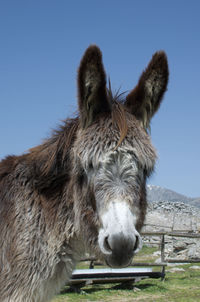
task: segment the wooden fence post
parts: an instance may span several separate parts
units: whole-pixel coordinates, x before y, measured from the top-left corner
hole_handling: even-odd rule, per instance
[[[165,234],[161,235],[161,262],[164,263],[165,261],[165,235],[163,235]],[[162,266],[162,280],[164,280],[165,276],[165,266]]]

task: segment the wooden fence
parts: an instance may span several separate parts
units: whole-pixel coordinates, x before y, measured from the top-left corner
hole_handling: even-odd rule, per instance
[[[170,258],[166,259],[165,254],[165,246],[166,242],[165,240],[165,236],[174,237],[189,238],[193,238],[200,239],[200,234],[189,231],[189,232],[178,231],[174,231],[164,232],[157,231],[155,232],[145,232],[141,234],[144,236],[159,236],[160,238],[160,247],[161,257],[161,261],[157,263],[152,265],[152,263],[135,263],[134,261],[133,265],[138,266],[158,266],[162,267],[162,272],[163,278],[165,275],[165,267],[166,267],[168,263],[200,263],[200,258],[190,259],[192,258],[186,258],[182,259],[178,258]]]
[[[161,278],[163,281],[165,277],[165,270],[166,266],[170,263],[196,263],[200,262],[200,258],[193,259],[167,258],[165,256],[165,247],[166,243],[165,236],[172,237],[193,238],[200,239],[200,233],[190,232],[175,231],[163,232],[157,231],[155,232],[143,232],[142,235],[145,236],[156,236],[160,237],[159,243],[157,243],[160,247],[160,262],[155,263],[145,262],[132,262],[131,266],[133,266],[133,268],[121,269],[117,270],[105,269],[94,269],[94,266],[98,265],[102,265],[95,257],[91,257],[82,259],[82,261],[90,261],[89,269],[75,270],[70,281],[70,285],[74,286],[79,288],[87,284],[113,283],[130,282],[135,282],[140,280],[144,278]],[[153,267],[161,267],[161,271],[153,271]],[[142,268],[134,268],[135,267],[144,267]]]

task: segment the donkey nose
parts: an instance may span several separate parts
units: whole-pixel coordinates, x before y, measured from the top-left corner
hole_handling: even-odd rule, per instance
[[[111,235],[105,238],[105,246],[113,252],[111,253],[119,253],[123,254],[124,252],[130,254],[128,253],[132,253],[137,250],[139,243],[139,236],[127,236],[127,237],[121,234],[113,235]]]
[[[112,266],[128,266],[134,254],[140,249],[141,245],[141,239],[139,234],[135,234],[130,236],[124,236],[124,234],[115,234],[113,235],[105,236],[103,244],[104,251],[107,256],[108,264]]]

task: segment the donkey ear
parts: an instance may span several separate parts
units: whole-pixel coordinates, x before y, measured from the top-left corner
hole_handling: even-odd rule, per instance
[[[86,51],[81,61],[80,66],[78,72],[78,95],[80,116],[81,126],[86,129],[89,126],[94,122],[96,118],[99,113],[106,112],[110,111],[110,104],[107,97],[106,84],[106,77],[102,61],[102,55],[100,49],[96,46],[92,44]]]
[[[137,119],[141,121],[142,125],[147,129],[150,127],[150,121],[152,117],[159,107],[167,87],[169,71],[168,70],[168,64],[166,54],[162,51],[156,52],[153,56],[151,61],[146,69],[142,74],[139,80],[138,84],[128,95],[125,102],[125,105],[131,113],[135,115]]]

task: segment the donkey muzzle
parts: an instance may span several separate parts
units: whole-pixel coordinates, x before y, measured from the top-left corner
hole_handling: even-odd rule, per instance
[[[124,267],[129,265],[132,260],[133,255],[136,253],[140,250],[142,246],[142,242],[141,237],[137,231],[134,231],[137,233],[130,235],[126,236],[122,233],[115,234],[111,234],[109,235],[103,232],[103,229],[99,234],[99,244],[101,251],[104,255],[107,264],[112,267]]]
[[[136,218],[130,209],[127,203],[123,202],[118,202],[110,202],[109,207],[108,205],[107,210],[101,215],[102,227],[99,232],[99,236],[98,241],[100,249],[103,254],[106,261],[109,266],[114,267],[121,267],[128,266],[130,263],[134,254],[140,250],[142,246],[142,242],[141,237],[135,227],[136,222]]]

